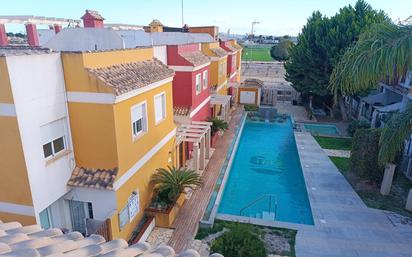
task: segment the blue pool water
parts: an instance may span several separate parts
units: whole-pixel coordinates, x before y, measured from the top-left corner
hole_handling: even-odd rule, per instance
[[[314,135],[326,135],[335,136],[340,135],[339,131],[335,125],[323,124],[314,124],[306,123],[308,124],[304,124],[305,129]]]
[[[229,176],[219,208],[218,213],[244,216],[269,220],[306,224],[313,224],[313,219],[295,142],[291,120],[287,119],[284,123],[257,122],[246,120],[236,153],[231,167]]]

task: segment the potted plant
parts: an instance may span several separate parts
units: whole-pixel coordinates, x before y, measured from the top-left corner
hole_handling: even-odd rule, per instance
[[[151,181],[154,185],[154,194],[150,206],[146,210],[146,212],[156,217],[156,225],[160,227],[170,227],[174,220],[178,212],[185,200],[184,189],[189,188],[193,189],[197,186],[201,185],[201,178],[199,174],[192,170],[185,168],[177,168],[168,166],[167,169],[161,168],[157,169],[155,174],[152,174]]]
[[[226,122],[217,118],[209,118],[208,121],[212,123],[211,130],[211,145],[214,146],[215,146],[217,139],[220,133],[222,133],[228,129],[229,124]]]

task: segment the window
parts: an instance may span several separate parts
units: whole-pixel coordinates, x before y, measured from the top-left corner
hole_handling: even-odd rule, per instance
[[[232,67],[236,69],[237,69],[236,57],[237,57],[235,53],[233,56],[232,54]]]
[[[200,73],[196,75],[196,82],[195,80],[196,84],[196,94],[200,94],[201,90],[201,75]]]
[[[166,96],[164,92],[160,94],[159,94],[154,97],[155,109],[155,120],[156,124],[165,119],[166,117]]]
[[[131,107],[131,116],[132,132],[133,140],[134,140],[140,135],[144,132],[148,131],[147,130],[146,102],[145,102]]]
[[[42,126],[40,130],[41,130],[41,141],[43,149],[43,154],[46,159],[52,158],[59,153],[64,151],[67,147],[66,136],[65,119],[61,119],[56,121],[55,121]]]
[[[203,89],[206,89],[208,86],[208,71],[206,70],[204,71],[203,72]]]

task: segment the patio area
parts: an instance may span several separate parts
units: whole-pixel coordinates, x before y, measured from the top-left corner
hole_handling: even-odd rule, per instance
[[[237,106],[235,110],[232,113],[232,117],[229,124],[229,127],[217,143],[213,154],[205,170],[202,175],[202,186],[193,192],[190,198],[186,201],[172,225],[175,229],[170,240],[169,240],[168,244],[178,252],[189,247],[196,233],[200,221],[206,208],[218,177],[221,168],[226,157],[227,152],[231,143],[235,136],[236,127],[239,123],[242,116],[243,110],[243,106]]]

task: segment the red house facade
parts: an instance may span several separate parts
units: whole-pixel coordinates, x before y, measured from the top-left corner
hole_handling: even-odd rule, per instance
[[[173,101],[175,117],[175,121],[178,123],[187,124],[193,121],[205,121],[211,115],[210,100],[210,59],[201,52],[200,48],[200,44],[188,44],[184,45],[167,45],[167,58],[168,66],[175,71],[175,76],[173,82]]]

